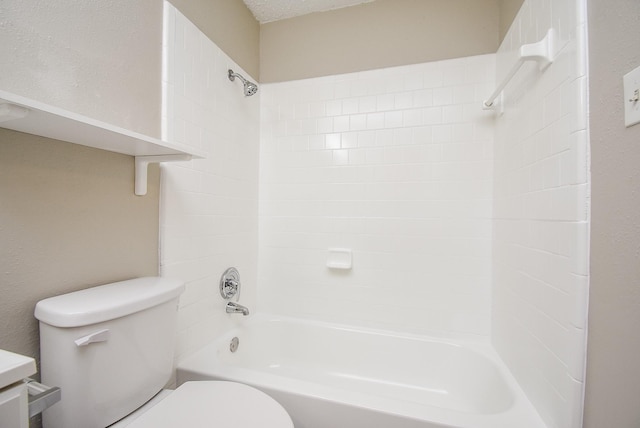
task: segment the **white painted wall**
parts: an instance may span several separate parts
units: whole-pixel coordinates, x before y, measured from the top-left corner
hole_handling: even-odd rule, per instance
[[[578,428],[582,426],[582,413],[588,284],[589,206],[589,153],[587,123],[587,81],[585,4],[583,0],[526,0],[497,55],[497,75],[499,80],[513,64],[515,51],[523,44],[539,41],[550,27],[558,31],[559,41],[557,59],[546,71],[540,73],[535,64],[526,64],[506,90],[505,114],[496,120],[494,191],[494,286],[492,339],[496,348],[550,428]]]
[[[640,193],[637,188],[640,181],[640,126],[624,127],[624,100],[622,76],[640,65],[640,41],[635,30],[640,12],[640,1],[615,2],[614,8],[609,0],[588,0],[589,36],[589,111],[591,149],[592,203],[588,350],[584,428],[617,427],[640,427],[640,408],[637,403],[640,392],[640,369],[638,357],[640,353],[640,289],[638,285],[640,278],[639,248],[640,244]]]
[[[259,301],[260,309],[282,314],[437,335],[488,336],[490,330],[491,270],[491,217],[493,116],[481,110],[481,100],[491,89],[494,77],[494,54],[453,60],[282,83],[262,85]],[[353,268],[349,271],[337,271],[326,268],[327,249],[340,246],[353,250]]]
[[[232,68],[241,73],[245,72],[171,5],[165,2],[165,46],[167,54],[163,82],[165,98],[163,113],[163,138],[204,149],[208,154],[207,159],[162,165],[160,217],[161,229],[160,262],[162,276],[179,278],[186,281],[186,291],[180,300],[178,358],[198,349],[238,320],[241,315],[227,315],[218,290],[220,276],[227,267],[234,266],[239,269],[242,282],[240,302],[255,311],[257,283],[257,246],[259,110],[260,92],[252,97],[244,97],[241,82],[228,80],[227,69]]]
[[[0,88],[30,98],[128,129],[155,137],[160,135],[160,106],[162,7],[156,0],[111,1],[89,2],[78,0],[62,0],[51,2],[36,0],[21,0],[0,2]]]

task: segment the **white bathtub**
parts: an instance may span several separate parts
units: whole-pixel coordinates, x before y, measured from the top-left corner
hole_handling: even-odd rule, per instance
[[[286,408],[298,428],[545,428],[543,423],[491,346],[483,343],[457,343],[412,335],[401,335],[380,331],[257,314],[238,327],[179,364],[177,374],[177,381],[221,379],[242,382],[256,387],[271,395]],[[233,337],[239,337],[239,347],[234,354],[228,345]]]

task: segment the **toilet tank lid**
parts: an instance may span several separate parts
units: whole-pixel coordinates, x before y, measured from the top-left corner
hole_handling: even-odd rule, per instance
[[[178,297],[184,290],[184,282],[175,279],[156,277],[142,277],[103,285],[45,299],[36,303],[35,316],[41,322],[57,327],[78,327],[111,320],[153,307]]]

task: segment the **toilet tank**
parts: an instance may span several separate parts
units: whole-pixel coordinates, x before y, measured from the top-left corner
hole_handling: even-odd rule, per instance
[[[177,312],[179,295],[184,291],[184,284],[178,280],[155,277],[145,277],[95,287],[42,300],[36,304],[35,316],[40,322],[41,376],[43,383],[59,386],[63,395],[61,401],[43,413],[44,428],[103,428],[126,416],[147,401],[166,385],[172,375]]]

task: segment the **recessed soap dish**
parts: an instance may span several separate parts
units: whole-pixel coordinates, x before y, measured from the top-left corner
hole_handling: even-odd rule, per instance
[[[348,270],[352,268],[352,249],[336,248],[329,248],[326,266],[331,269],[335,269]]]

